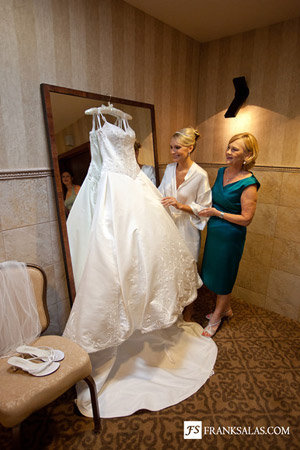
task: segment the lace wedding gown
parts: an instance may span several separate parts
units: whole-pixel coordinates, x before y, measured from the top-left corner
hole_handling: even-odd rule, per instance
[[[111,124],[102,117],[105,124],[96,132],[102,156],[101,177],[98,186],[96,207],[90,233],[85,265],[64,335],[79,344],[90,353],[102,417],[116,417],[130,414],[141,408],[157,410],[179,402],[196,391],[211,374],[217,352],[216,346],[212,340],[201,337],[202,328],[196,324],[175,323],[183,308],[196,298],[198,288],[202,283],[199,278],[195,261],[167,210],[161,204],[161,195],[154,185],[140,169],[136,161],[133,148],[135,133],[124,120],[119,125]],[[89,393],[79,385],[77,403],[80,410],[86,416],[92,416]]]

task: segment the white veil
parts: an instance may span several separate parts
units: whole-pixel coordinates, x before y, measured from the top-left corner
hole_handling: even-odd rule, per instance
[[[28,272],[25,263],[14,261],[0,262],[0,357],[7,356],[15,351],[18,346],[22,344],[29,344],[41,333],[41,327],[34,292]]]

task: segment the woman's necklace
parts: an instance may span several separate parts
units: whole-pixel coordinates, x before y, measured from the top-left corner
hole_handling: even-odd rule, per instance
[[[228,176],[226,173],[225,171],[225,182],[227,183],[229,182],[238,176],[241,172],[240,170],[239,172],[231,176]]]

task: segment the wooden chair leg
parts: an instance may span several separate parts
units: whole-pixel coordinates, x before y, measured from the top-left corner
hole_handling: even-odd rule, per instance
[[[21,449],[21,436],[20,432],[21,428],[21,424],[20,424],[18,425],[17,425],[12,428],[12,448],[15,450],[17,450]]]
[[[93,378],[89,375],[88,377],[84,378],[84,379],[88,386],[89,387],[92,405],[94,424],[94,432],[96,433],[100,433],[101,427],[101,421],[100,417],[98,400],[97,396],[96,385]]]

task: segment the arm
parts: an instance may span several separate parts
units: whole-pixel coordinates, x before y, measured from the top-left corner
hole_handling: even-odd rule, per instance
[[[248,226],[251,222],[253,218],[256,209],[257,199],[257,189],[256,185],[252,185],[246,188],[245,188],[241,196],[241,214],[222,213],[215,208],[210,208],[202,210],[198,214],[199,217],[210,217],[214,216],[219,217],[223,216],[222,218],[227,221],[239,225],[244,226]]]
[[[187,205],[183,204],[179,202],[173,197],[164,197],[161,201],[162,205],[166,207],[167,206],[172,206],[179,210],[186,212],[190,214],[194,214],[194,213],[191,207]]]
[[[189,200],[188,204],[181,203],[173,197],[165,197],[162,201],[163,206],[172,206],[179,210],[183,211],[187,213],[191,214],[194,225],[201,229],[205,227],[208,218],[199,218],[197,213],[202,210],[211,207],[212,196],[207,174],[205,172],[204,174],[197,175],[196,181],[194,178],[193,182],[197,185],[191,185],[190,193],[188,200]],[[196,189],[196,195],[192,192]],[[203,223],[203,226],[197,226],[201,223]]]

